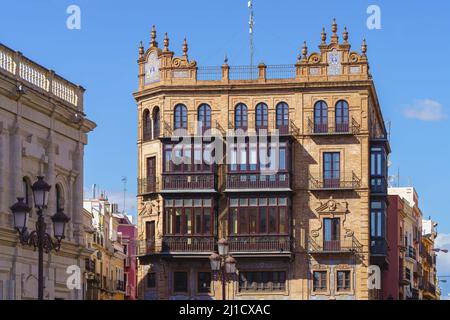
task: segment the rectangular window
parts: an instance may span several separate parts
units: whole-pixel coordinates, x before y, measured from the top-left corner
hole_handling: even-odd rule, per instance
[[[233,208],[231,209],[230,224],[230,233],[233,234],[238,234],[238,210],[237,208]]]
[[[194,223],[195,227],[195,233],[197,234],[201,234],[202,232],[202,209],[200,208],[195,208],[195,219]]]
[[[279,153],[279,168],[282,172],[283,171],[287,170],[286,151],[286,149],[282,148],[280,148]]]
[[[314,271],[313,274],[313,291],[316,292],[323,292],[327,291],[327,272],[325,271]]]
[[[147,288],[155,288],[156,286],[156,273],[148,273],[147,276]]]
[[[340,249],[340,218],[325,218],[323,222],[324,222],[324,234],[323,236],[324,242],[323,246],[325,251],[339,251]]]
[[[277,208],[271,207],[270,207],[269,210],[269,233],[277,233],[277,221],[276,214],[277,216],[276,209]]]
[[[337,290],[338,292],[343,291],[350,291],[351,287],[351,280],[350,275],[351,277],[351,272],[349,271],[338,271],[337,274]]]
[[[371,237],[374,238],[384,238],[385,236],[385,205],[383,202],[379,201],[375,201],[371,202],[371,217],[370,215],[371,221],[370,219],[371,227]]]
[[[324,188],[334,188],[339,187],[340,183],[340,153],[336,152],[328,152],[323,154],[323,168]]]
[[[211,273],[209,272],[199,272],[198,275],[197,283],[197,287],[198,293],[210,293],[211,289]]]
[[[262,233],[267,233],[267,208],[262,207],[259,211],[260,212],[259,219],[259,232]]]
[[[244,271],[239,273],[239,291],[242,292],[284,292],[286,289],[286,271],[252,271],[250,272]]]
[[[188,273],[186,272],[174,272],[174,276],[173,289],[174,293],[187,293],[188,291]]]

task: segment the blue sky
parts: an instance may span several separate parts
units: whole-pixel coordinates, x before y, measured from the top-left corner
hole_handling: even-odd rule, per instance
[[[183,39],[186,35],[189,45],[189,56],[201,65],[220,65],[226,53],[232,65],[249,64],[247,0],[148,1],[66,0],[2,0],[0,15],[0,39],[3,43],[86,88],[85,109],[88,116],[98,124],[98,128],[90,134],[85,161],[85,188],[97,184],[122,206],[122,176],[128,177],[127,210],[135,214],[136,174],[137,170],[136,149],[136,109],[132,94],[137,87],[137,49],[140,39],[147,45],[152,24],[156,24],[161,45],[164,31],[169,33],[171,49],[179,55]],[[401,186],[416,186],[420,196],[420,205],[426,217],[430,216],[439,222],[439,232],[450,235],[450,220],[447,216],[449,208],[439,202],[448,197],[450,176],[448,168],[450,155],[450,116],[449,104],[450,44],[448,37],[450,1],[369,1],[359,0],[314,2],[293,0],[267,1],[255,0],[255,29],[256,61],[271,64],[294,63],[304,40],[308,42],[310,53],[318,46],[323,25],[330,35],[332,17],[336,17],[340,33],[346,24],[353,49],[359,51],[362,39],[367,38],[369,59],[385,119],[392,122],[391,140],[392,152],[391,176],[400,168]],[[381,9],[382,30],[370,30],[366,27],[367,7],[376,3]],[[67,7],[73,3],[81,8],[81,30],[66,29]],[[450,259],[443,258],[439,272],[450,276]],[[442,245],[450,247],[450,241],[441,240]],[[450,285],[445,285],[446,294],[450,292]]]

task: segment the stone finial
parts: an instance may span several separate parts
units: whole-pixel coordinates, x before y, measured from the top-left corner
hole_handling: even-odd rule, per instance
[[[321,38],[322,42],[322,44],[326,44],[327,36],[325,29],[324,27],[322,30]]]
[[[333,35],[336,35],[337,31],[338,28],[337,23],[335,18],[333,18],[332,29]]]
[[[302,51],[302,55],[304,59],[307,59],[308,51],[308,49],[306,41],[305,40],[303,46]]]
[[[151,35],[151,39],[150,46],[153,47],[157,47],[158,45],[157,41],[156,40],[157,35],[156,30],[156,28],[154,24],[152,27]]]
[[[183,56],[186,56],[187,57],[188,50],[188,46],[186,38],[184,38],[183,44],[182,46]]]
[[[348,43],[348,32],[346,27],[344,27],[343,38],[344,42],[347,43]]]
[[[363,42],[361,48],[362,55],[365,57],[367,52],[367,46],[366,39],[363,39]]]
[[[139,50],[139,57],[143,57],[144,53],[145,53],[143,43],[144,42],[140,41]]]
[[[169,40],[167,32],[166,31],[164,38],[164,50],[165,52],[169,51]]]

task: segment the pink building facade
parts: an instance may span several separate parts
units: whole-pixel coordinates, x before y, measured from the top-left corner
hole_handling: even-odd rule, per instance
[[[122,242],[124,245],[124,251],[127,255],[127,258],[125,262],[124,277],[125,286],[126,290],[125,300],[137,300],[137,261],[136,257],[137,253],[136,250],[137,228],[130,220],[126,215],[122,214],[114,214],[114,217],[119,221],[118,232],[122,237]]]

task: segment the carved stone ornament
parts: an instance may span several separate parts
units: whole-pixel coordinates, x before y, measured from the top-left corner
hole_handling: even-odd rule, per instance
[[[348,203],[346,202],[338,202],[331,197],[328,201],[324,202],[320,202],[320,206],[316,209],[316,211],[319,215],[324,214],[346,214],[348,211]]]

